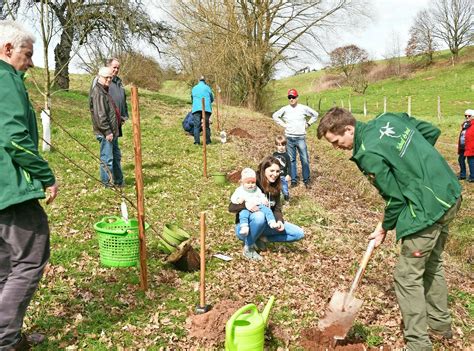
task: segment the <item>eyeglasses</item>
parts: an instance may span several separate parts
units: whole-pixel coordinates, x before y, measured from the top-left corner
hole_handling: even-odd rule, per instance
[[[289,95],[288,98],[289,100],[293,99],[297,99],[297,96],[293,96]]]
[[[473,116],[471,115],[465,115],[466,118],[471,118]]]

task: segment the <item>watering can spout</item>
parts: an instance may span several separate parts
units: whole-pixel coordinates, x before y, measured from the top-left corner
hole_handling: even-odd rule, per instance
[[[262,317],[265,325],[267,325],[269,314],[274,302],[275,298],[274,296],[271,296],[265,307],[263,312],[262,313]]]

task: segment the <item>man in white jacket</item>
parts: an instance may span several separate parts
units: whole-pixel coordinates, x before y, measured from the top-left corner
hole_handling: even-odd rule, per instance
[[[293,187],[297,185],[298,181],[296,154],[296,150],[298,150],[302,167],[302,177],[306,188],[310,188],[310,176],[309,157],[306,142],[306,129],[317,121],[318,113],[309,107],[302,104],[298,104],[298,92],[294,89],[290,89],[288,92],[289,105],[283,107],[277,111],[272,116],[276,123],[285,128],[285,135],[287,139],[287,149],[291,163],[290,167],[291,185]]]

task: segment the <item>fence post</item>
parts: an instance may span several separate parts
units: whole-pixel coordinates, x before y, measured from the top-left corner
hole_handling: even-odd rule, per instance
[[[437,101],[437,107],[438,115],[438,119],[441,120],[441,105],[440,96],[438,96]]]
[[[367,114],[367,104],[365,98],[364,100],[364,106],[363,104],[364,115],[366,118]]]
[[[408,96],[408,106],[407,111],[408,115],[412,116],[411,115],[411,96]]]
[[[387,111],[387,99],[385,95],[384,97],[384,113],[388,112]]]
[[[351,99],[349,95],[348,106],[349,112],[352,112],[351,101]]]
[[[341,101],[341,107],[344,108],[344,103],[343,99],[339,100]]]

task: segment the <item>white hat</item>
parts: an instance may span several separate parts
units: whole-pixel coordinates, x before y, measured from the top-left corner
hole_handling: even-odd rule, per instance
[[[244,168],[241,173],[241,181],[247,181],[251,180],[256,181],[256,173],[253,169],[249,168]]]
[[[472,109],[467,109],[464,114],[466,115],[473,116],[474,116],[474,110]]]

